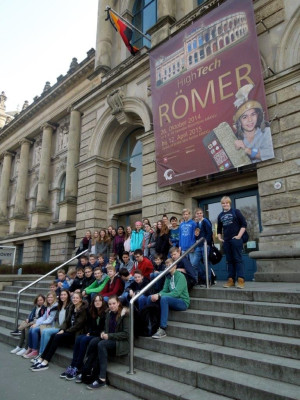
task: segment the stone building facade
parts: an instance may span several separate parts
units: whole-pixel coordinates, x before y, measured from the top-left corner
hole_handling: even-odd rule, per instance
[[[221,195],[227,194],[233,196],[237,208],[244,205],[255,214],[252,243],[246,253],[252,250],[249,262],[256,260],[257,268],[255,279],[260,280],[300,280],[300,195],[299,162],[300,144],[299,136],[300,114],[300,5],[292,0],[257,0],[253,3],[275,153],[275,158],[251,167],[159,188],[157,182],[152,114],[151,91],[148,48],[144,46],[142,38],[136,38],[140,49],[136,56],[131,56],[110,24],[104,21],[106,17],[105,8],[108,4],[133,24],[139,21],[139,28],[148,30],[153,48],[222,2],[214,0],[196,1],[153,0],[143,7],[144,2],[129,0],[118,2],[111,0],[99,0],[98,25],[95,50],[90,50],[82,62],[72,61],[68,74],[59,77],[54,85],[46,84],[43,93],[0,130],[0,245],[17,245],[19,260],[25,263],[41,260],[63,262],[73,256],[75,247],[86,230],[120,224],[129,225],[142,216],[154,220],[159,219],[163,213],[180,216],[183,207],[193,208],[201,204],[213,221]]]

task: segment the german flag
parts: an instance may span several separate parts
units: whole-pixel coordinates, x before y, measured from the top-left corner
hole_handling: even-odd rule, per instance
[[[139,49],[135,46],[133,46],[130,42],[132,38],[133,33],[132,29],[115,14],[112,10],[108,9],[107,12],[107,16],[106,20],[108,20],[108,18],[115,29],[115,30],[119,32],[125,45],[132,55],[135,55],[138,51]]]

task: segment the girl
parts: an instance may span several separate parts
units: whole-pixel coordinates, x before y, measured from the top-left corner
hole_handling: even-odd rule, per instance
[[[124,249],[125,233],[124,228],[123,226],[119,226],[117,229],[117,234],[114,238],[113,245],[113,253],[115,253],[118,257],[119,260],[122,260],[122,256]]]
[[[44,305],[45,301],[45,296],[40,294],[34,299],[34,307],[26,320],[22,322],[18,329],[21,330],[21,334],[18,345],[15,349],[11,350],[11,353],[20,356],[25,354],[27,350],[28,346],[28,336],[30,327],[36,322],[36,320],[43,316],[46,310],[46,306]]]
[[[82,297],[81,293],[74,293],[72,299],[72,305],[68,309],[65,320],[57,333],[52,334],[48,343],[40,358],[36,362],[31,369],[33,372],[37,372],[45,370],[49,368],[49,363],[56,350],[60,345],[65,344],[69,344],[75,341],[75,335],[83,333],[86,320],[87,316],[86,311],[86,304],[82,302]]]
[[[67,311],[71,303],[71,296],[69,291],[67,290],[62,290],[59,297],[57,311],[55,318],[55,326],[52,328],[48,328],[44,329],[41,333],[40,347],[38,356],[31,360],[34,364],[37,359],[38,359],[45,349],[50,339],[51,335],[58,332],[59,330],[58,326],[62,325],[65,319]]]
[[[128,252],[130,252],[131,240],[132,231],[131,226],[127,226],[126,228],[124,244],[124,250]]]
[[[161,220],[160,219],[157,223],[156,239],[155,248],[155,252],[158,254],[162,254],[164,260],[168,259],[167,258],[170,246],[170,240],[169,229],[167,225]]]
[[[108,259],[110,248],[110,239],[105,230],[103,229],[101,229],[99,233],[99,252],[95,254],[102,254],[106,260]]]
[[[114,295],[109,298],[108,303],[109,311],[107,314],[105,322],[105,330],[101,333],[100,338],[94,338],[90,343],[87,352],[87,361],[83,370],[83,376],[90,371],[96,360],[98,354],[99,374],[99,378],[86,387],[89,389],[94,389],[101,388],[106,386],[106,375],[108,354],[111,355],[120,356],[127,355],[129,351],[129,326],[128,309],[123,307],[120,301],[116,295]]]
[[[89,249],[89,253],[92,254],[98,254],[99,252],[99,233],[96,229],[96,231],[94,231],[92,239],[90,240]]]
[[[40,325],[48,325],[50,326],[54,324],[54,320],[57,310],[57,305],[56,294],[53,292],[49,292],[46,297],[46,302],[47,308],[45,313],[39,318],[36,321],[31,327],[29,331],[28,342],[28,350],[23,355],[24,358],[35,358],[38,354],[38,350],[40,334]]]
[[[60,376],[62,378],[66,378],[66,380],[71,380],[75,379],[78,372],[83,366],[83,362],[87,347],[90,341],[95,337],[100,338],[100,333],[104,330],[106,313],[107,306],[103,299],[101,295],[96,295],[93,299],[89,310],[88,321],[88,331],[86,335],[79,335],[76,340],[73,351],[73,358],[71,364]]]

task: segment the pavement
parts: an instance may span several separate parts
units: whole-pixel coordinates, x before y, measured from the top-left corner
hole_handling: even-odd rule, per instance
[[[48,370],[34,373],[29,368],[31,365],[30,361],[10,353],[12,347],[4,343],[0,342],[0,398],[3,400],[43,400],[64,399],[81,400],[84,398],[91,400],[122,400],[141,400],[141,399],[123,391],[118,390],[109,386],[100,389],[88,390],[85,384],[77,384],[73,381],[69,381],[59,378],[62,368],[56,365],[51,363]]]

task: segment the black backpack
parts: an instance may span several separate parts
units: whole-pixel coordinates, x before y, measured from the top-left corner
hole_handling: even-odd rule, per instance
[[[153,335],[158,329],[160,325],[160,308],[159,304],[155,303],[149,305],[144,307],[139,313],[139,315],[136,321],[138,325],[138,327],[137,331],[138,335],[143,336],[149,337]]]

